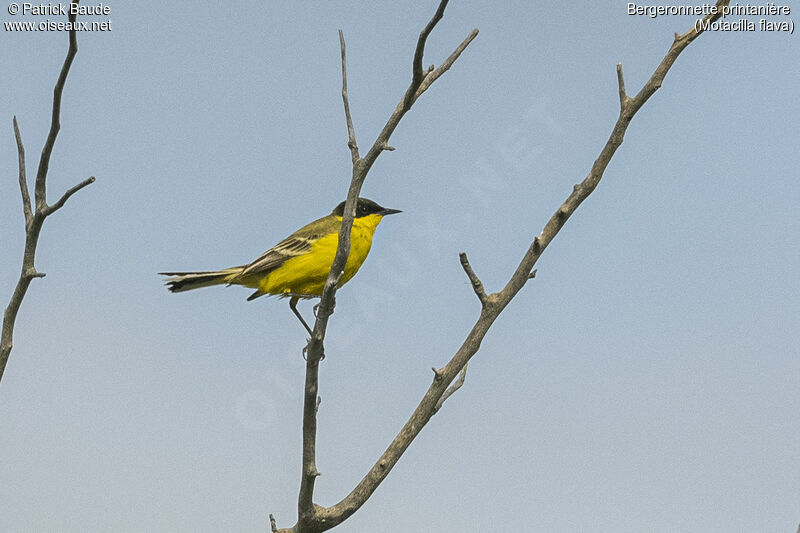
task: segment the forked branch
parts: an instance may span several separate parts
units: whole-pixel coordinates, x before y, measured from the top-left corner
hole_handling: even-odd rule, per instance
[[[338,513],[333,517],[328,510],[313,503],[314,484],[319,474],[315,462],[316,424],[316,407],[319,365],[323,352],[323,346],[328,320],[334,309],[335,295],[350,249],[350,237],[356,202],[368,172],[381,152],[394,149],[389,145],[389,140],[400,121],[422,92],[437,78],[449,68],[477,34],[477,29],[454,51],[437,71],[422,72],[422,65],[426,40],[443,15],[448,0],[441,0],[436,12],[419,37],[412,66],[412,79],[404,95],[364,158],[359,155],[351,116],[347,90],[346,51],[343,33],[339,31],[342,69],[342,95],[348,132],[348,144],[352,159],[352,174],[339,235],[339,242],[336,255],[322,294],[312,335],[306,347],[307,358],[303,415],[303,442],[301,483],[298,500],[298,522],[291,528],[277,531],[296,533],[327,530],[344,520],[352,513]],[[438,73],[431,79],[432,72]]]
[[[428,37],[438,22],[442,19],[444,12],[449,0],[441,0],[441,1],[435,13],[424,29],[422,30],[418,39],[412,64],[412,81],[410,86],[403,99],[403,107],[409,109],[413,103],[415,97],[416,89],[421,85],[424,75],[422,66],[425,46]]]
[[[35,278],[44,277],[44,273],[36,272],[34,261],[38,240],[45,218],[61,208],[72,195],[95,181],[95,177],[90,177],[66,191],[56,203],[48,205],[46,199],[46,181],[51,156],[60,127],[60,113],[63,90],[73,60],[78,50],[75,23],[76,15],[70,10],[69,19],[72,24],[69,33],[69,46],[67,54],[54,89],[51,123],[49,133],[42,150],[39,165],[34,184],[34,206],[32,206],[28,186],[26,172],[25,151],[16,117],[12,121],[18,151],[19,173],[19,183],[25,221],[26,236],[21,273],[8,305],[5,310],[0,338],[0,379],[1,381],[13,344],[13,332],[17,314],[31,281]],[[80,0],[73,0],[72,4],[77,5]]]
[[[633,98],[626,95],[624,78],[621,64],[617,64],[617,74],[620,109],[618,118],[606,143],[585,179],[574,187],[572,192],[556,211],[532,243],[509,281],[499,295],[505,306],[524,285],[541,255],[569,218],[586,198],[595,190],[615,152],[623,142],[625,133],[634,115],[661,86],[666,75],[682,51],[702,33],[694,27],[683,35],[675,34],[674,40],[666,54],[644,86]],[[729,0],[718,0],[716,4],[716,13],[707,15],[704,20],[712,22],[722,17],[722,9],[729,5]]]
[[[534,239],[507,284],[500,292],[487,294],[465,255],[461,255],[462,265],[482,305],[479,317],[459,349],[447,364],[434,372],[433,382],[405,425],[366,475],[346,497],[331,507],[321,507],[313,504],[313,482],[318,474],[314,466],[313,445],[315,438],[316,421],[307,425],[307,418],[316,416],[315,409],[319,360],[328,316],[332,313],[335,290],[349,250],[349,237],[355,202],[367,173],[377,157],[388,145],[388,140],[402,117],[421,93],[451,65],[478,32],[473,31],[439,69],[422,70],[422,56],[426,39],[442,15],[448,0],[442,0],[436,13],[419,37],[413,65],[412,83],[365,158],[354,158],[353,173],[340,234],[337,255],[323,295],[314,332],[308,346],[304,424],[303,478],[301,484],[298,521],[292,528],[278,530],[272,523],[272,530],[284,533],[316,532],[328,530],[345,520],[360,508],[386,477],[409,446],[446,399],[462,386],[465,380],[467,363],[478,350],[482,341],[492,324],[511,300],[535,274],[535,263],[572,214],[597,186],[608,164],[623,140],[625,132],[633,116],[661,85],[665,76],[678,56],[701,32],[694,28],[682,35],[677,35],[669,50],[651,77],[635,97],[627,97],[621,65],[617,68],[620,108],[619,116],[606,144],[585,179],[574,187],[572,192]],[[728,5],[729,0],[720,0],[716,3],[717,13],[705,17],[711,22],[721,17],[721,7]],[[343,89],[348,117],[350,108]],[[343,68],[344,63],[344,45],[342,40]]]

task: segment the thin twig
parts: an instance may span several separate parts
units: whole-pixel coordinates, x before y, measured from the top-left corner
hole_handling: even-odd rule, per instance
[[[482,305],[485,305],[487,300],[487,296],[482,283],[471,266],[465,252],[461,252],[459,255],[461,264],[472,285],[474,291]]]
[[[28,187],[26,174],[25,151],[17,121],[16,116],[13,116],[13,126],[18,152],[19,174],[19,184],[21,192],[24,216],[27,229],[32,223],[33,213],[32,213],[30,197]]]
[[[423,78],[418,86],[413,79],[403,99],[398,105],[376,140],[373,146],[359,163],[363,165],[363,175],[365,176],[377,158],[381,151],[385,150],[389,139],[402,118],[419,96],[429,88],[432,83],[448,70],[478,34],[478,30],[474,29],[469,35],[442,64],[439,68],[431,72]],[[410,105],[406,106],[406,97],[410,92],[414,95]]]
[[[342,80],[342,96],[348,133],[348,147],[350,148],[353,165],[357,162],[360,156],[359,155],[353,123],[350,111],[347,87],[346,49],[343,32],[340,28],[339,33],[341,56]]]
[[[465,381],[467,369],[468,365],[466,363],[459,373],[458,379],[449,386],[442,395],[437,402],[435,406],[435,411],[438,412],[441,407],[446,400],[459,389],[461,388]]]
[[[626,101],[628,98],[626,94],[624,78],[623,74],[622,63],[618,63],[616,68],[618,81],[618,88],[620,104],[620,110],[624,109]]]
[[[417,98],[430,87],[432,83],[438,79],[443,74],[450,69],[453,64],[470,43],[477,37],[479,30],[474,28],[467,37],[462,42],[441,65],[426,76],[416,91],[414,98]]]
[[[41,212],[46,216],[47,216],[55,212],[62,207],[69,198],[78,191],[95,182],[95,176],[91,176],[67,190],[58,201],[51,205],[46,206]]]

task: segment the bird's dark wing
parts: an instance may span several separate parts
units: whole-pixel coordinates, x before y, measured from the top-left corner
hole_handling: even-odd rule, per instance
[[[293,257],[303,255],[311,251],[313,242],[330,233],[337,232],[339,228],[339,222],[334,216],[329,215],[308,224],[268,250],[250,264],[246,265],[237,278],[256,274],[266,274],[280,267],[284,262]]]
[[[255,260],[244,268],[237,278],[253,274],[265,274],[274,270],[283,264],[287,260],[292,257],[305,254],[311,251],[311,242],[303,238],[289,237],[265,252]]]

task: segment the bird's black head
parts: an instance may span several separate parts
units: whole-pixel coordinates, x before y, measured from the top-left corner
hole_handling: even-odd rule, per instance
[[[374,214],[383,216],[402,212],[399,210],[385,208],[373,201],[365,198],[358,198],[355,217],[358,218]],[[333,214],[337,216],[342,217],[344,213],[345,202],[342,202],[333,210]]]

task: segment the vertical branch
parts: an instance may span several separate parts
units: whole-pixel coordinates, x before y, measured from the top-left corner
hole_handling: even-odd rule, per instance
[[[624,76],[623,75],[622,64],[618,63],[616,68],[618,81],[618,89],[620,104],[620,110],[624,109],[626,102],[628,99],[625,88]]]
[[[346,51],[346,46],[342,30],[340,28],[339,33],[341,56],[342,80],[342,97],[348,133],[348,146],[351,151],[352,161],[354,165],[360,157],[358,150],[353,123],[350,111],[347,84]]]
[[[331,272],[326,283],[325,289],[330,295],[330,303],[323,297],[319,309],[312,338],[307,346],[306,371],[304,392],[301,484],[298,499],[298,524],[312,522],[316,513],[313,500],[313,493],[316,479],[319,475],[315,461],[318,396],[318,383],[319,365],[323,352],[323,341],[328,318],[333,311],[333,299],[341,271],[344,267],[344,262],[338,265],[336,261],[343,249],[349,254],[350,231],[340,233],[340,242]],[[342,30],[339,30],[342,77],[342,97],[348,134],[348,146],[351,152],[354,172],[360,159],[349,104],[347,85],[346,46]],[[355,202],[359,192],[351,185],[345,207],[342,226],[351,227],[354,216]]]
[[[424,55],[424,49],[428,37],[435,27],[438,22],[442,19],[444,12],[449,0],[441,0],[436,12],[423,30],[422,30],[418,39],[412,64],[412,80],[411,85],[405,95],[403,101],[403,109],[410,109],[414,99],[416,90],[422,82],[424,76],[422,64]]]
[[[315,513],[313,498],[313,493],[316,479],[319,475],[315,460],[317,422],[316,418],[318,394],[318,382],[319,360],[313,361],[308,355],[304,393],[304,404],[302,424],[303,437],[302,442],[302,469],[301,482],[298,500],[298,524],[312,521]]]
[[[370,168],[382,151],[394,149],[387,142],[402,118],[421,94],[429,87],[432,80],[425,85],[425,81],[431,78],[432,69],[424,73],[421,68],[426,39],[443,15],[448,0],[440,0],[437,12],[419,35],[412,67],[412,80],[403,97],[365,157],[359,156],[348,100],[345,44],[343,33],[339,32],[342,63],[342,95],[348,131],[348,142],[353,162],[352,173],[339,234],[337,251],[322,293],[312,334],[306,347],[306,369],[303,414],[303,444],[301,484],[298,499],[298,521],[292,529],[277,530],[282,532],[323,531],[334,526],[321,513],[322,508],[313,503],[313,494],[316,477],[320,476],[315,461],[316,424],[319,365],[324,353],[324,341],[329,317],[333,312],[335,304],[335,294],[350,252],[350,239],[356,204],[362,187]],[[476,29],[467,38],[435,73],[435,79],[448,70],[470,42],[478,35]]]
[[[32,224],[33,212],[32,214],[31,204],[27,181],[26,172],[25,152],[16,117],[13,117],[13,127],[18,151],[19,179],[19,183],[22,199],[25,222],[27,228]]]
[[[25,167],[25,151],[15,116],[13,126],[18,149],[19,169],[19,181],[25,219],[26,238],[20,277],[4,313],[0,341],[0,382],[13,346],[13,331],[19,308],[31,282],[35,278],[44,277],[44,273],[37,272],[35,268],[35,255],[39,237],[45,218],[62,207],[74,193],[94,182],[96,178],[90,177],[66,191],[58,201],[52,205],[48,205],[46,199],[46,179],[53,148],[60,128],[60,114],[63,89],[73,61],[78,49],[75,26],[76,15],[72,14],[70,9],[69,19],[72,24],[69,33],[69,48],[54,89],[53,104],[50,129],[43,148],[34,185],[34,195],[35,205],[31,206]],[[80,0],[72,0],[72,5],[77,5]]]
[[[76,16],[70,8],[68,17],[72,28],[69,32],[69,45],[68,52],[55,86],[54,91],[50,131],[42,150],[37,174],[35,180],[35,197],[37,210],[46,205],[46,178],[49,168],[50,159],[55,142],[60,129],[60,119],[61,103],[64,86],[71,66],[78,49],[75,25]],[[77,5],[80,0],[72,0],[72,5]]]

